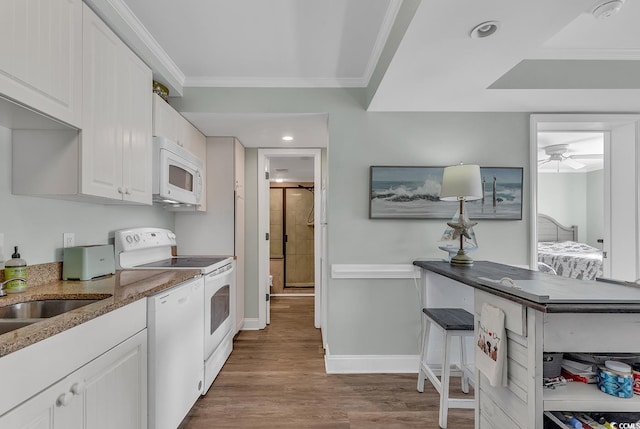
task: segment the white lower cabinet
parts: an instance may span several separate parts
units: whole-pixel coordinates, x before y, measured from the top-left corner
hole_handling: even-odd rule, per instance
[[[0,427],[16,429],[82,429],[137,429],[146,427],[146,361],[147,333],[145,329],[43,391],[0,418]]]
[[[141,299],[0,358],[0,372],[2,379],[0,386],[0,428],[19,429],[23,428],[36,429],[52,428],[61,429],[138,429],[147,427],[147,352],[146,299]]]

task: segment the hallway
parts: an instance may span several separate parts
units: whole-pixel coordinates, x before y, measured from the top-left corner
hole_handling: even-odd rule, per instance
[[[438,428],[438,394],[428,382],[422,395],[416,391],[417,374],[387,374],[329,375],[325,373],[320,331],[313,327],[313,297],[273,297],[271,304],[271,324],[263,331],[241,331],[234,344],[234,350],[206,396],[199,399],[181,425],[180,429],[246,428],[342,428],[346,429],[395,428]],[[449,429],[473,429],[473,410],[450,410]],[[457,388],[460,384],[455,381],[451,384]]]

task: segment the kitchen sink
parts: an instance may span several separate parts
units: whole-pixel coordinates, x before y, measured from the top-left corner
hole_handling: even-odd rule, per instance
[[[96,299],[51,299],[31,301],[0,307],[0,319],[39,319],[52,317],[96,302],[104,298],[98,298]]]
[[[8,319],[2,319],[0,322],[0,335],[18,329],[36,322],[37,320],[30,320]]]

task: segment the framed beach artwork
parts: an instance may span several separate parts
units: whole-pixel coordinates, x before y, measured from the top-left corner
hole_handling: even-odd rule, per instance
[[[370,194],[369,215],[370,219],[451,219],[458,209],[458,202],[442,201],[439,198],[444,167],[370,166]],[[480,167],[484,195],[482,199],[465,202],[466,215],[471,219],[522,220],[523,167]]]

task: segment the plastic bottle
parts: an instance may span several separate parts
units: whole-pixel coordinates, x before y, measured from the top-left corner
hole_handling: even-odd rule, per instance
[[[25,281],[19,280],[8,281],[5,286],[6,292],[9,293],[16,293],[25,291],[27,287],[27,264],[25,260],[21,258],[18,252],[18,246],[14,246],[14,253],[11,259],[5,262],[5,280],[8,280],[20,278],[25,279]]]

